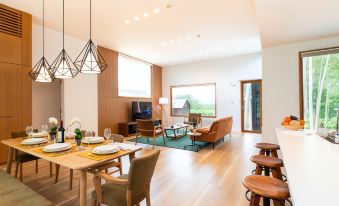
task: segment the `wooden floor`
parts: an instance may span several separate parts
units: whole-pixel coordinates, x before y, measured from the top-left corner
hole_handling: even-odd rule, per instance
[[[152,205],[157,206],[189,205],[214,206],[245,206],[250,205],[244,196],[244,189],[241,182],[243,177],[250,174],[252,169],[254,169],[254,165],[249,159],[251,155],[259,153],[254,144],[261,141],[261,135],[257,134],[233,134],[232,139],[226,138],[224,143],[217,144],[214,150],[209,146],[196,153],[177,149],[158,147],[161,148],[161,154],[159,158],[154,176],[152,181],[151,192]],[[59,183],[54,184],[54,176],[49,178],[49,163],[40,159],[39,166],[39,173],[35,174],[35,167],[34,163],[26,163],[24,166],[24,173],[23,182],[36,191],[51,201],[58,205],[65,206],[74,206],[79,204],[78,194],[79,182],[79,173],[75,170],[74,185],[73,190],[69,191],[69,170],[65,168],[61,168],[60,172]],[[92,176],[88,174],[88,205],[91,205],[90,193],[93,189]],[[123,167],[124,173],[128,173],[129,165],[128,158],[123,158]],[[143,145],[144,149],[136,155],[139,156],[150,151],[152,146],[147,145]],[[0,167],[4,169],[5,165]],[[146,205],[143,201],[142,205]]]

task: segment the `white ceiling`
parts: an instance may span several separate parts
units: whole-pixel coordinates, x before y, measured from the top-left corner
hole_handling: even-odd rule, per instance
[[[99,45],[163,66],[172,65],[215,58],[239,55],[261,51],[261,46],[266,47],[288,43],[339,35],[339,0],[92,0],[93,14],[93,40]],[[87,42],[89,35],[89,0],[65,0],[65,32]],[[42,0],[0,0],[4,4],[32,14],[34,22],[41,24]],[[45,0],[46,10],[46,26],[62,32],[62,0]],[[133,19],[136,15],[140,18],[137,23]],[[156,8],[161,11],[157,14],[153,13]],[[148,18],[143,17],[144,12],[148,12]],[[167,4],[172,4],[172,8],[166,8]],[[125,24],[126,19],[132,23]],[[163,46],[166,41],[167,46]],[[190,36],[191,40],[186,39]]]
[[[255,0],[257,17],[259,24],[261,40],[263,47],[267,47],[289,43],[335,36],[339,35],[339,0]]]
[[[261,50],[261,45],[258,26],[255,16],[254,2],[250,0],[136,0],[92,0],[93,36],[95,43],[162,66],[171,65],[194,61],[257,52]],[[89,0],[65,0],[65,29],[66,33],[87,41],[89,36]],[[46,26],[62,32],[62,0],[45,0],[45,14]],[[42,0],[0,0],[4,4],[32,14],[36,23],[41,23],[42,5]],[[136,24],[133,19],[136,15],[141,19]],[[147,18],[142,17],[144,12],[150,13]],[[166,4],[171,4],[173,8],[167,9]],[[157,14],[153,13],[156,8],[161,11]],[[126,19],[130,19],[130,24],[125,24]],[[172,40],[176,40],[174,44],[170,44]],[[164,46],[164,42],[168,42],[168,46]],[[187,41],[188,36],[193,38]]]

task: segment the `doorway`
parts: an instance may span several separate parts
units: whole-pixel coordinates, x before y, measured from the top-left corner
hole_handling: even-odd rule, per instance
[[[259,79],[257,80],[249,80],[241,81],[241,128],[242,132],[262,133],[262,81],[263,80]]]

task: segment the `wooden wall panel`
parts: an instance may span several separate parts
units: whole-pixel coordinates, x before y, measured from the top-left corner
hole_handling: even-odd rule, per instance
[[[32,66],[32,22],[31,15],[16,10],[0,4],[0,9],[6,9],[12,12],[16,12],[18,16],[22,16],[22,28],[20,23],[12,26],[18,28],[19,33],[7,33],[0,29],[0,109],[0,140],[10,138],[13,131],[24,131],[25,127],[32,124],[32,80],[29,78],[28,73]],[[7,158],[7,147],[0,143],[0,163],[6,162]],[[0,26],[2,26],[4,22],[0,21]]]
[[[154,106],[158,103],[158,99],[162,93],[162,80],[162,68],[153,64],[152,71],[152,98],[140,98],[118,97],[118,52],[99,46],[98,45],[98,49],[104,58],[108,65],[106,69],[102,74],[98,75],[98,110],[99,112],[98,117],[98,121],[99,135],[103,135],[104,128],[111,128],[113,133],[118,133],[118,124],[122,122],[127,122],[131,121],[131,109],[133,101],[152,101]]]

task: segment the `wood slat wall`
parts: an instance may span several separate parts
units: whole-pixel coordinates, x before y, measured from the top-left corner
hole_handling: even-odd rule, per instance
[[[108,65],[107,69],[103,73],[98,76],[98,123],[99,135],[103,135],[104,128],[111,128],[113,133],[118,133],[118,124],[121,122],[127,122],[131,120],[131,111],[132,101],[152,101],[153,107],[158,104],[159,98],[162,94],[162,68],[156,65],[152,65],[152,98],[140,98],[118,97],[118,52],[99,46],[98,45],[98,49],[104,58]],[[157,118],[154,111],[153,113],[153,118]]]
[[[28,75],[28,73],[32,66],[32,19],[31,15],[11,8],[1,4],[0,5],[0,140],[10,138],[10,133],[13,131],[25,130],[25,127],[32,124],[32,82]],[[0,163],[4,163],[7,159],[7,147],[0,143]],[[5,30],[1,28],[11,28],[11,30]]]

